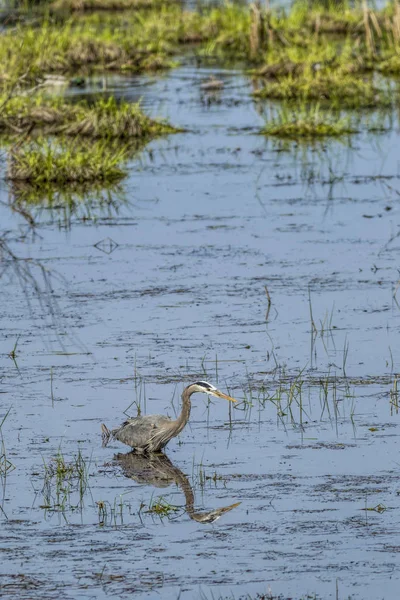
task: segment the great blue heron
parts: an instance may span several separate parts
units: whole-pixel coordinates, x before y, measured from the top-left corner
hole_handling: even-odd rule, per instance
[[[130,452],[126,454],[117,454],[114,458],[114,463],[120,466],[125,476],[134,480],[141,484],[151,485],[160,488],[168,487],[174,481],[183,492],[185,497],[185,509],[188,515],[191,519],[201,523],[211,523],[215,521],[225,513],[240,505],[240,502],[235,503],[228,506],[222,507],[205,512],[199,512],[195,511],[195,497],[189,481],[187,477],[179,468],[174,465],[166,455],[162,454],[154,454],[147,455],[134,452]]]
[[[186,425],[190,416],[191,404],[190,397],[197,392],[205,393],[219,398],[223,398],[232,402],[236,402],[235,399],[221,392],[210,383],[204,381],[200,381],[189,385],[184,390],[182,394],[182,409],[180,414],[176,420],[172,420],[166,416],[160,415],[154,415],[142,416],[134,418],[128,418],[120,427],[110,431],[104,424],[102,425],[103,439],[103,443],[107,444],[108,440],[112,437],[125,444],[132,447],[138,452],[160,452],[172,438],[178,435]]]

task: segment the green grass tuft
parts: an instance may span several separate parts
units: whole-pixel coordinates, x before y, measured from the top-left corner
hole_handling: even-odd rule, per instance
[[[69,138],[54,142],[44,139],[26,142],[11,149],[9,156],[7,179],[16,182],[27,182],[38,187],[51,183],[65,185],[71,182],[78,183],[93,182],[111,182],[116,181],[124,177],[126,173],[119,165],[126,157],[126,149],[101,142],[93,142],[89,144],[83,144]]]
[[[82,508],[84,496],[88,488],[89,471],[90,461],[86,461],[80,451],[80,449],[72,461],[67,462],[60,449],[55,457],[46,464],[44,462],[44,475],[42,492],[43,498],[43,504],[39,507],[47,510],[58,511],[75,510],[73,509]]]
[[[292,139],[305,138],[336,137],[356,133],[357,131],[349,118],[338,118],[332,113],[321,112],[318,105],[311,106],[300,106],[290,109],[285,106],[277,111],[277,115],[268,121],[262,130],[263,135]]]

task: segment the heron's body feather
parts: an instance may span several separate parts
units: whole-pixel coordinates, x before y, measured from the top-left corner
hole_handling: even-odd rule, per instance
[[[150,415],[133,418],[129,418],[118,428],[112,431],[113,437],[121,442],[134,448],[138,451],[149,452],[157,452],[161,450],[167,442],[165,439],[165,434],[169,429],[171,425],[171,419],[162,415]]]

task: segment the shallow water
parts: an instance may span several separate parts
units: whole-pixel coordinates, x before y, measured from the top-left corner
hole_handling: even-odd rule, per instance
[[[314,147],[274,142],[258,135],[265,106],[255,104],[249,95],[252,83],[235,70],[213,71],[226,82],[221,94],[206,96],[199,87],[212,71],[186,66],[160,77],[106,78],[107,91],[141,103],[149,114],[166,117],[188,131],[152,142],[131,166],[130,175],[111,208],[83,202],[71,216],[60,209],[29,209],[37,224],[33,231],[23,214],[10,211],[7,186],[1,187],[0,221],[11,253],[3,255],[0,354],[1,417],[10,409],[2,428],[7,459],[15,466],[2,481],[0,589],[3,596],[54,598],[148,597],[187,598],[269,594],[298,598],[310,593],[324,598],[397,599],[399,542],[398,416],[394,379],[399,367],[399,306],[393,296],[398,278],[399,142],[396,128],[378,135],[359,134],[347,142],[325,142]],[[114,456],[128,449],[115,442],[101,448],[100,424],[117,425],[127,412],[166,413],[174,417],[184,383],[201,378],[212,382],[242,401],[229,415],[227,403],[195,396],[191,424],[167,448],[174,475],[160,482],[125,469]],[[80,451],[87,462],[88,487],[66,493],[65,510],[57,509],[54,477],[46,488],[45,470],[60,448],[68,462]],[[188,511],[185,478],[195,496],[195,512],[204,512],[242,502],[214,523],[198,523]],[[147,512],[159,496],[181,509],[163,517]],[[269,314],[265,285],[272,299]],[[96,84],[78,93],[92,94]],[[17,341],[15,361],[9,356]]]

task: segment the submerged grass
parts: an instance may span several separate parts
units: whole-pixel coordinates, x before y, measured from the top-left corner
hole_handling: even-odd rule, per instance
[[[327,113],[321,111],[319,105],[301,105],[294,108],[290,108],[285,106],[278,110],[275,116],[268,120],[261,133],[268,136],[273,136],[285,138],[304,138],[335,137],[356,133],[357,131],[349,118],[338,118],[338,116],[331,112]]]
[[[7,179],[14,182],[28,182],[37,187],[53,183],[64,185],[70,182],[82,183],[93,181],[113,182],[122,178],[127,174],[119,165],[126,157],[126,148],[117,148],[104,142],[93,142],[89,144],[83,144],[67,138],[54,142],[42,138],[34,141],[29,141],[16,146],[10,150],[7,174]]]

